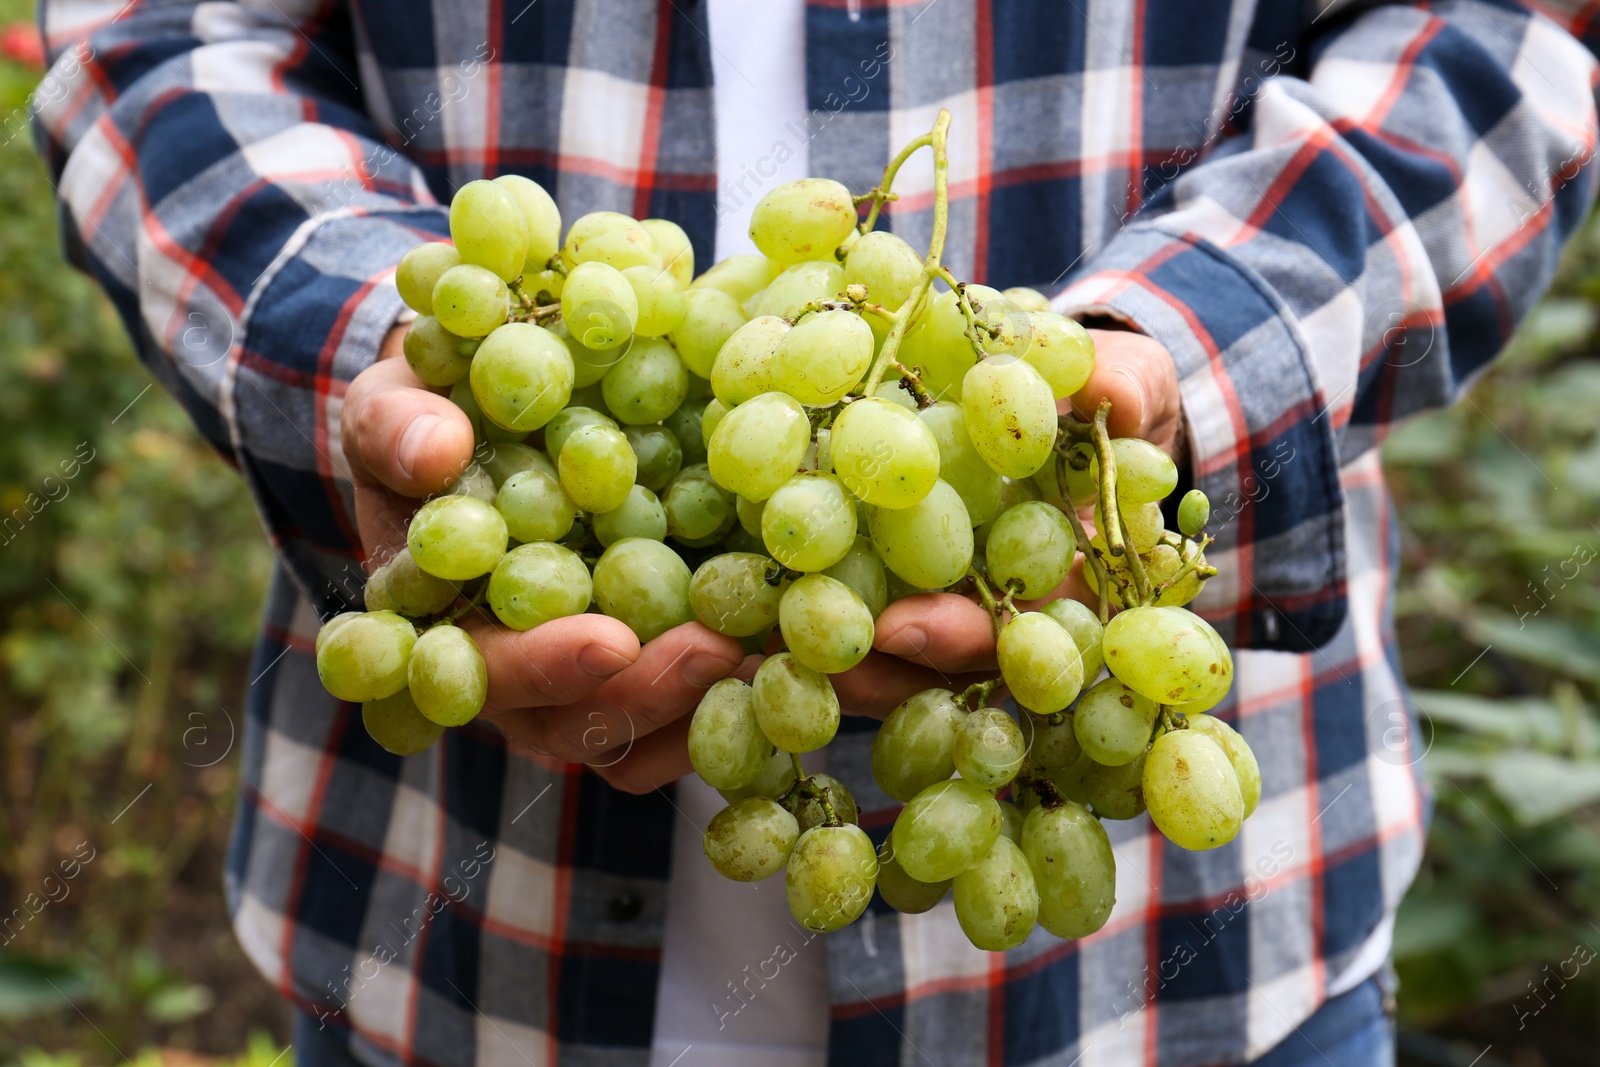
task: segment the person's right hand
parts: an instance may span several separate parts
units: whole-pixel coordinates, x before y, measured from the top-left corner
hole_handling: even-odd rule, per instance
[[[744,657],[739,643],[695,623],[685,623],[642,647],[626,624],[600,614],[585,614],[558,619],[526,632],[508,630],[484,608],[460,621],[478,642],[488,668],[488,700],[481,719],[498,727],[513,744],[531,748],[563,762],[588,763],[613,786],[644,793],[686,772],[687,720],[707,686],[737,669]],[[404,545],[408,521],[423,497],[444,490],[472,461],[474,440],[470,422],[459,408],[416,378],[400,354],[403,329],[397,327],[385,340],[380,360],[352,380],[343,400],[341,441],[354,481],[357,525],[370,567],[382,562]]]

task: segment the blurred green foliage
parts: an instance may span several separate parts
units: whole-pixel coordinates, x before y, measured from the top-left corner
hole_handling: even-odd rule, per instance
[[[233,805],[234,759],[223,757],[242,723],[240,699],[270,556],[240,480],[199,441],[180,410],[149,378],[94,284],[60,265],[49,186],[28,142],[0,143],[0,425],[0,645],[0,900],[19,904],[0,924],[0,1063],[55,1067],[119,1062],[121,1050],[186,1039],[186,1024],[211,1009],[216,992],[181,976],[155,923],[186,876],[220,894],[215,859]],[[1569,252],[1557,287],[1467,403],[1404,425],[1384,447],[1402,523],[1403,570],[1396,605],[1407,672],[1416,687],[1437,803],[1424,871],[1402,909],[1395,942],[1403,1021],[1458,1041],[1462,1066],[1490,1042],[1493,1062],[1589,1064],[1600,1041],[1600,970],[1581,950],[1600,943],[1600,558],[1600,225],[1592,224]],[[38,73],[0,60],[0,111],[14,130]],[[289,1063],[263,1034],[235,1062],[242,1067]],[[29,3],[0,0],[0,23],[30,17]],[[1458,1047],[1421,1044],[1427,1062],[1450,1063]]]

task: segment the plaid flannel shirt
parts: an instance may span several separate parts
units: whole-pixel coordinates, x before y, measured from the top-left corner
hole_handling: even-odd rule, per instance
[[[1490,360],[1539,294],[1594,191],[1596,4],[1455,0],[1410,4],[1203,0],[810,0],[805,39],[810,120],[776,140],[773,157],[808,142],[812,171],[867,189],[895,148],[952,109],[952,221],[947,261],[965,279],[1060,289],[1059,307],[1117,315],[1166,344],[1179,367],[1196,481],[1214,501],[1218,576],[1199,605],[1237,648],[1237,685],[1222,711],[1260,755],[1264,799],[1236,842],[1200,855],[1166,844],[1144,819],[1108,824],[1118,859],[1117,907],[1104,931],[1075,943],[1036,934],[1004,956],[968,947],[948,905],[906,917],[881,907],[825,943],[832,988],[832,1063],[1212,1065],[1255,1057],[1381,964],[1393,915],[1421,853],[1426,804],[1389,620],[1396,534],[1374,447],[1397,418],[1450,402]],[[648,1056],[674,812],[670,792],[624,796],[587,771],[507,748],[494,731],[469,726],[409,760],[386,755],[318,684],[310,651],[317,616],[355,601],[363,574],[338,426],[341,396],[402,310],[391,269],[409,245],[447,233],[442,201],[464,180],[517,171],[546,184],[568,219],[599,208],[678,219],[706,264],[717,210],[762,192],[761,167],[718,194],[705,4],[692,0],[106,2],[57,0],[40,5],[54,67],[39,98],[38,133],[59,184],[68,252],[105,285],[151,369],[249,485],[282,558],[248,699],[243,795],[226,879],[239,937],[260,971],[301,1006],[350,1031],[355,1052],[375,1064],[643,1064]],[[881,840],[895,811],[867,773],[869,733],[846,728],[829,761],[862,802],[864,827]],[[922,157],[902,171],[888,225],[917,243],[931,230],[931,165]]]

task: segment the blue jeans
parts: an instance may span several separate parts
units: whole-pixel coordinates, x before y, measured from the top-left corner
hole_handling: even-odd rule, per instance
[[[1394,1032],[1383,1008],[1383,996],[1376,977],[1326,1003],[1285,1040],[1247,1067],[1348,1067],[1393,1067],[1395,1060]],[[293,1036],[295,1067],[360,1067],[347,1048],[348,1034],[332,1025],[319,1029],[319,1022],[310,1015],[297,1012]]]
[[[1395,1038],[1392,1022],[1384,1012],[1384,996],[1376,976],[1351,990],[1328,1001],[1280,1044],[1250,1063],[1247,1067],[1326,1067],[1330,1063],[1335,1067],[1395,1067]]]

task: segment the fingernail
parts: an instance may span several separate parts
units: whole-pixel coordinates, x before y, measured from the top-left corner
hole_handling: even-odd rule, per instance
[[[905,656],[921,654],[929,646],[929,636],[926,630],[916,625],[907,625],[887,636],[880,647],[881,651],[894,655]]]
[[[397,461],[403,473],[408,477],[412,476],[414,468],[422,460],[425,445],[434,428],[442,421],[440,416],[433,414],[422,414],[414,418],[404,432],[397,446]]]
[[[592,678],[601,679],[612,677],[630,665],[630,661],[624,656],[613,649],[599,644],[591,644],[581,649],[577,655],[576,660],[581,670]]]
[[[736,667],[737,663],[713,654],[702,652],[693,655],[683,664],[682,675],[689,684],[698,687],[708,687],[717,681],[725,677]]]

